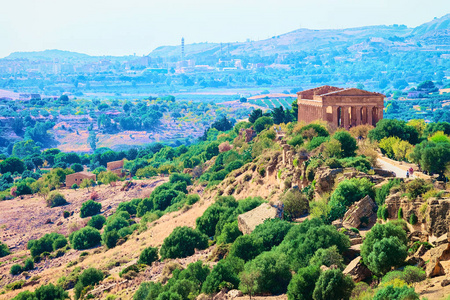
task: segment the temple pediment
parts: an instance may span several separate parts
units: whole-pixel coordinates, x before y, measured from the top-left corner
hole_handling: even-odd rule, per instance
[[[323,94],[319,95],[323,97],[326,96],[380,96],[384,97],[384,95],[379,93],[373,92],[368,91],[355,88],[347,88],[349,89],[344,89],[330,92],[325,94]]]

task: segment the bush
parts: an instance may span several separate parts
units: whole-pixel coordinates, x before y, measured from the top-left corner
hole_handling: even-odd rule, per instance
[[[297,146],[302,145],[304,141],[303,142],[303,137],[301,135],[297,135],[295,136],[291,139],[288,142],[288,144],[294,147]]]
[[[97,246],[101,241],[101,236],[99,231],[93,227],[87,226],[77,231],[72,233],[69,237],[71,244],[74,249],[81,250],[88,249]]]
[[[420,300],[419,296],[415,291],[413,287],[409,287],[405,285],[400,287],[394,287],[393,285],[389,285],[385,287],[378,290],[373,299],[376,300],[395,300],[399,299],[406,300]]]
[[[319,136],[315,136],[317,137],[313,137],[310,142],[306,145],[307,150],[310,151],[311,151],[317,148],[325,142],[329,141],[329,137]]]
[[[301,216],[308,211],[309,206],[307,197],[297,189],[291,189],[282,196],[281,200],[284,205],[284,214],[286,219],[292,220]]]
[[[403,211],[401,207],[400,207],[398,211],[398,219],[402,219],[403,217]]]
[[[406,233],[402,228],[395,225],[390,222],[384,225],[380,224],[376,224],[366,236],[361,248],[361,255],[365,263],[371,271],[377,274],[385,274],[393,266],[398,266],[403,263],[407,255],[407,247],[406,249],[407,240]]]
[[[2,257],[6,256],[10,254],[10,251],[7,245],[1,242],[0,243],[0,257]]]
[[[217,238],[217,242],[220,243],[233,243],[238,237],[242,235],[242,233],[239,229],[238,226],[238,222],[237,220],[233,222],[225,225],[224,226],[221,233]]]
[[[412,226],[413,225],[417,224],[418,220],[417,216],[413,213],[410,215],[409,222]]]
[[[17,264],[14,264],[10,269],[10,274],[13,275],[17,275],[21,273],[22,273],[23,269],[21,265]]]
[[[287,221],[283,221],[279,219],[266,219],[264,223],[257,226],[251,234],[253,239],[261,239],[262,243],[263,251],[270,251],[274,246],[278,246],[283,240],[286,235],[292,227],[293,225]]]
[[[228,258],[218,262],[216,266],[212,269],[211,273],[207,276],[205,281],[202,286],[202,292],[204,293],[211,294],[219,292],[221,288],[224,284],[232,288],[237,288],[240,281],[237,275],[243,268],[243,262],[231,260]]]
[[[29,249],[32,256],[35,257],[45,252],[51,252],[63,247],[67,245],[67,241],[64,235],[56,233],[49,233],[51,234],[46,234],[38,240],[29,240],[27,247]]]
[[[189,256],[195,253],[195,249],[201,250],[208,247],[208,237],[200,232],[199,230],[190,228],[191,227],[176,227],[173,231],[164,241],[161,247],[160,252],[162,258],[181,258]]]
[[[403,271],[392,271],[387,273],[382,279],[382,283],[387,283],[393,280],[398,279],[399,279],[409,284],[422,281],[426,279],[426,273],[421,268],[413,266],[406,266]]]
[[[264,252],[253,260],[245,264],[244,271],[248,274],[255,274],[256,279],[255,292],[260,293],[265,293],[278,294],[287,292],[287,287],[292,277],[287,260],[285,255],[273,252]]]
[[[313,295],[314,300],[340,299],[349,299],[351,295],[352,290],[354,287],[354,283],[351,277],[343,275],[342,271],[338,269],[330,269],[332,270],[327,270],[321,273],[318,279],[314,290]]]
[[[153,262],[158,260],[158,249],[153,247],[147,247],[149,248],[145,248],[141,253],[139,259],[139,263],[148,265],[150,266]]]
[[[70,212],[68,211],[64,211],[63,213],[63,217],[66,218],[70,217]]]
[[[265,128],[270,126],[273,125],[273,121],[272,118],[264,116],[259,118],[255,121],[253,126],[256,132],[259,133],[265,129]]]
[[[192,184],[191,179],[191,175],[187,174],[176,173],[172,173],[169,178],[169,182],[173,184],[174,183],[181,182],[185,182],[187,186]]]
[[[93,286],[102,281],[104,277],[103,273],[99,270],[91,267],[83,271],[83,273],[79,276],[77,284],[75,286],[75,299],[79,299],[82,292],[84,288],[89,286]]]
[[[316,265],[311,265],[304,268],[299,269],[297,273],[292,278],[288,286],[287,293],[289,300],[298,300],[313,299],[313,292],[317,281],[320,275],[320,267]]]
[[[322,248],[317,250],[314,255],[311,259],[310,261],[310,265],[315,265],[319,267],[323,265],[330,267],[335,264],[341,271],[344,267],[343,261],[343,257],[340,254],[336,246],[332,246],[332,247],[324,249]]]
[[[116,245],[120,237],[116,230],[112,230],[110,231],[104,232],[103,239],[104,244],[108,247],[106,248],[114,248]]]
[[[342,253],[350,247],[350,241],[348,237],[342,233],[338,232],[334,226],[330,225],[324,225],[322,220],[316,218],[305,221],[299,225],[293,226],[283,240],[283,242],[275,249],[278,253],[286,255],[292,270],[297,270],[300,268],[308,266],[312,257],[317,250],[323,248],[328,248],[336,244],[339,253]]]
[[[337,187],[332,194],[329,202],[330,212],[329,220],[333,221],[339,218],[343,217],[349,206],[350,206],[355,202],[360,200],[368,195],[373,199],[374,197],[374,192],[373,188],[374,184],[370,182],[367,178],[353,178],[351,179],[347,179],[340,182]]]
[[[350,157],[355,156],[355,152],[357,149],[356,139],[352,137],[348,131],[341,130],[334,133],[334,134],[332,138],[340,142],[342,151],[342,156],[345,157]]]
[[[80,217],[83,218],[90,216],[92,216],[100,213],[102,207],[101,203],[98,203],[92,200],[88,200],[82,204],[82,206],[80,210]]]
[[[46,202],[47,202],[47,206],[52,207],[61,206],[67,204],[67,202],[64,196],[58,192],[57,191],[53,191],[49,193]]]
[[[133,297],[133,300],[145,300],[147,299],[152,300],[157,299],[160,294],[162,293],[163,289],[161,283],[147,282],[143,282],[139,287],[139,288],[136,292]]]
[[[40,300],[59,300],[70,299],[67,292],[65,292],[63,288],[52,284],[42,285],[35,290],[34,292],[26,291],[20,293],[12,300],[29,300],[33,299]]]
[[[417,178],[412,181],[406,184],[406,191],[410,200],[415,200],[417,197],[422,195],[428,191],[433,188],[432,184],[427,184],[424,179],[418,178]]]
[[[238,237],[232,245],[230,251],[229,255],[239,258],[245,261],[249,261],[253,259],[260,254],[263,250],[263,242],[261,238],[259,239],[252,235],[244,235]]]
[[[103,226],[106,221],[106,219],[104,216],[100,215],[94,215],[89,221],[87,224],[87,225],[97,229],[100,230]]]
[[[26,195],[32,194],[33,193],[30,187],[24,182],[17,184],[16,193],[17,196]]]
[[[26,260],[25,260],[24,264],[23,271],[27,271],[35,269],[34,268],[34,263],[33,259],[29,258]]]

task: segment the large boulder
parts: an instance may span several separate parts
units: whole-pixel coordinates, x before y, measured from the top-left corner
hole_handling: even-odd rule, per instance
[[[257,226],[261,224],[267,219],[272,219],[276,218],[277,214],[277,208],[273,207],[266,203],[263,203],[258,207],[245,213],[238,216],[238,227],[240,231],[244,234],[250,234]]]
[[[367,225],[372,223],[372,224],[376,222],[376,215],[377,207],[376,203],[372,200],[370,196],[367,195],[362,199],[351,206],[345,214],[343,220],[343,226],[348,228],[352,227],[359,228],[364,220],[367,219]]]
[[[343,273],[344,275],[348,275],[352,277],[352,278],[355,282],[359,282],[371,276],[371,273],[369,269],[362,263],[361,256],[358,256],[350,262],[344,270]]]
[[[430,235],[435,237],[439,237],[447,233],[449,228],[450,222],[450,199],[446,198],[447,199],[442,199],[430,198],[428,201],[428,205],[426,213],[427,225],[427,230]]]
[[[427,277],[434,277],[444,275],[450,271],[450,270],[445,270],[441,262],[448,261],[450,260],[450,244],[448,243],[431,249],[429,251],[429,261],[426,265],[426,273]]]

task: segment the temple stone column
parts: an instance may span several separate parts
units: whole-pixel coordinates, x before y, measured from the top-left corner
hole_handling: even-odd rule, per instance
[[[383,111],[384,107],[378,107],[378,121],[382,120],[383,118]]]
[[[369,106],[368,108],[367,106],[367,122],[369,125],[373,125],[373,117],[372,119],[373,113],[373,106]]]
[[[342,109],[343,117],[343,124],[344,122],[343,127],[346,129],[350,128],[349,127],[349,116],[348,107],[344,106]]]
[[[332,121],[334,125],[338,126],[338,107],[336,106],[332,106],[332,113],[333,121]]]
[[[357,106],[356,109],[356,126],[358,126],[362,124],[361,119],[361,108],[362,108],[361,106]]]

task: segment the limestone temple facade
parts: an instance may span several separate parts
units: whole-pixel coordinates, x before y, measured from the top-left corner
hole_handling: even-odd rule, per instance
[[[333,124],[337,127],[342,127],[346,129],[359,125],[368,124],[375,126],[377,122],[383,118],[384,99],[386,95],[354,88],[349,88],[345,89],[331,86],[323,86],[303,91],[297,93],[298,113],[298,121],[309,123],[315,120],[321,119]]]

